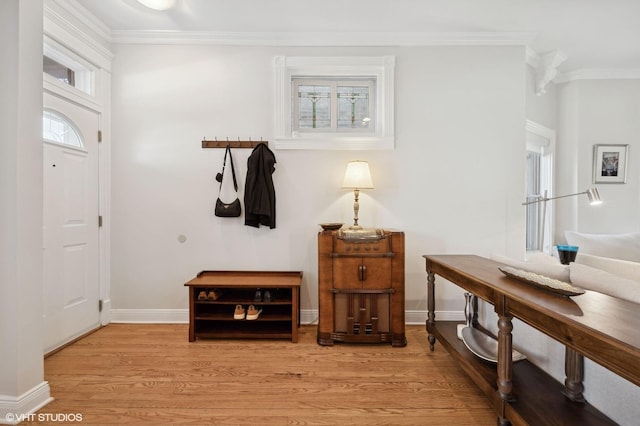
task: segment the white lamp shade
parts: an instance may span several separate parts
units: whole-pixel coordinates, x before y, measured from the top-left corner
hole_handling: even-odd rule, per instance
[[[597,188],[591,188],[586,191],[589,201],[591,205],[597,205],[602,203]]]
[[[369,168],[368,162],[364,161],[350,161],[347,166],[342,187],[344,189],[372,189],[374,188]]]

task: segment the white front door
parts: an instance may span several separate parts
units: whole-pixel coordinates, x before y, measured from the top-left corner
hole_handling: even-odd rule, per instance
[[[98,224],[99,204],[98,137],[99,117],[97,113],[49,94],[44,94],[45,117],[43,121],[44,130],[43,155],[44,178],[43,215],[43,286],[44,354],[99,326],[99,228]]]

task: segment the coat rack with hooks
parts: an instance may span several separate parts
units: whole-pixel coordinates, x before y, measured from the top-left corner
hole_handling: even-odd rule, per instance
[[[218,140],[216,137],[215,140],[206,140],[206,137],[202,141],[202,148],[224,148],[228,145],[232,148],[255,148],[258,144],[263,143],[268,145],[268,141],[261,140],[262,138],[258,141],[254,141],[249,138],[249,140],[242,140],[238,137],[237,141],[227,139],[225,140]]]

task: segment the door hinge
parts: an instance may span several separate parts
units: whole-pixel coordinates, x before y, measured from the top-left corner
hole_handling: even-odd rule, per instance
[[[102,142],[102,132],[100,129],[98,132],[98,141],[99,143]]]
[[[98,218],[98,226],[101,227],[102,227],[103,223],[103,219],[101,215],[99,215]]]
[[[99,300],[98,303],[98,307],[100,314],[103,310],[103,300]]]

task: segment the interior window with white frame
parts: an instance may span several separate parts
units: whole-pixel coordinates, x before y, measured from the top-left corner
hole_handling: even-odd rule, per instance
[[[321,131],[371,133],[375,126],[375,78],[356,78],[351,80],[342,78],[322,79],[303,77],[296,77],[292,79],[293,89],[293,114],[292,127],[294,132],[323,132]]]
[[[394,148],[393,105],[395,58],[391,56],[375,57],[286,57],[282,56],[275,59],[276,73],[276,133],[275,147],[281,149],[390,149]]]

